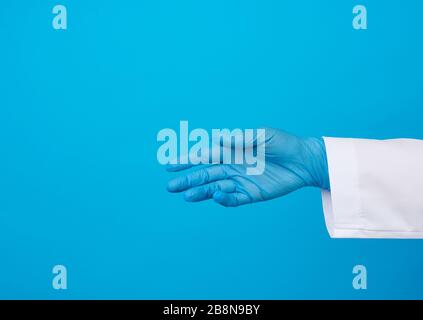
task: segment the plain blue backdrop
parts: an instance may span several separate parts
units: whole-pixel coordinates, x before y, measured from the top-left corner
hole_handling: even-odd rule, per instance
[[[52,298],[184,299],[385,298],[423,298],[423,240],[370,240],[330,239],[325,227],[319,190],[306,189],[273,201],[231,209],[223,208],[212,202],[184,203],[182,196],[166,193],[166,181],[175,175],[166,172],[156,161],[157,148],[156,133],[163,128],[178,128],[179,120],[189,120],[191,128],[253,128],[264,125],[280,128],[305,136],[369,137],[374,138],[406,137],[423,138],[423,1],[254,0],[54,1],[3,1],[0,12],[0,298]],[[68,291],[57,291],[52,288],[52,266],[63,263],[68,269]],[[57,4],[65,4],[68,10],[68,31],[53,30],[51,9]],[[368,269],[368,291],[355,291],[352,286],[352,267],[363,263]],[[352,7],[364,3],[368,10],[368,31],[357,31],[352,28]]]

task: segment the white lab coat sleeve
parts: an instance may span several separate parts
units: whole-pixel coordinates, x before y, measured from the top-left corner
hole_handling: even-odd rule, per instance
[[[380,140],[332,138],[324,137],[328,162],[330,186],[330,191],[322,191],[323,209],[327,228],[331,237],[336,238],[423,238],[423,140],[407,139]]]

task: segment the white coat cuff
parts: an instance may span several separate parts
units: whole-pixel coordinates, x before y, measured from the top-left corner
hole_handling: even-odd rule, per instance
[[[357,236],[357,231],[362,227],[361,218],[357,164],[357,159],[352,139],[341,139],[324,137],[327,155],[328,163],[330,186],[331,191],[322,191],[322,199],[326,225],[331,237],[335,238],[342,237],[353,237]]]
[[[322,198],[324,215],[327,228],[329,233],[332,238],[423,238],[423,230],[418,228],[415,218],[404,219],[395,209],[391,214],[386,209],[386,221],[380,219],[380,214],[375,214],[380,210],[376,210],[369,205],[369,200],[365,201],[363,192],[374,187],[372,181],[367,177],[367,184],[362,180],[360,184],[360,179],[363,179],[366,163],[360,160],[360,156],[363,157],[363,151],[358,149],[360,143],[363,149],[363,142],[358,142],[354,139],[334,138],[324,137],[327,155],[330,186],[330,191],[322,191]],[[384,228],[388,221],[400,221],[394,224],[399,226],[396,229],[392,228]],[[374,154],[366,156],[376,158],[385,156],[378,153],[383,152],[383,150],[373,150]],[[414,221],[412,224],[398,223],[407,220]],[[392,199],[387,199],[383,202],[388,202]],[[414,144],[411,148],[415,149]]]

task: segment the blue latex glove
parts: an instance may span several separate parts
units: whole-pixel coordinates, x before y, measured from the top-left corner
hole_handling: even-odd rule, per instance
[[[218,203],[224,206],[233,207],[255,202],[264,201],[285,195],[303,187],[311,186],[329,190],[329,180],[325,146],[322,138],[301,138],[280,130],[272,129],[266,129],[265,144],[265,169],[262,175],[246,175],[246,165],[218,164],[204,166],[192,172],[188,171],[183,175],[169,181],[167,188],[169,192],[184,192],[185,201],[194,202],[201,201],[213,198]],[[186,165],[172,165],[168,167],[168,171],[181,171],[191,167]]]

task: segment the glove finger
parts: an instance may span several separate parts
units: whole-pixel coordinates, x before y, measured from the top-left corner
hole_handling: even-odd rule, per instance
[[[223,166],[219,165],[215,165],[204,168],[198,170],[176,178],[168,182],[167,188],[169,192],[179,192],[184,191],[193,187],[203,185],[212,182],[226,179],[228,175],[227,174]]]
[[[192,188],[187,190],[184,195],[185,200],[189,202],[196,202],[206,200],[212,198],[214,193],[218,191],[222,191],[226,193],[236,192],[236,183],[232,180],[222,180],[216,182],[210,183],[205,185]]]
[[[200,155],[201,156],[190,154],[189,155],[185,154],[180,156],[179,159],[174,160],[175,164],[167,164],[165,169],[169,172],[176,172],[188,169],[195,166],[200,165],[214,164],[218,164],[222,163],[222,158],[221,156],[222,152],[221,147],[212,146]],[[192,160],[195,159],[195,161]]]
[[[190,168],[196,165],[190,164],[169,164],[167,165],[166,166],[166,170],[169,172],[176,172],[189,169]]]
[[[273,135],[273,130],[269,129],[259,129],[251,131],[244,131],[238,130],[234,130],[228,134],[222,135],[218,141],[211,141],[209,148],[202,150],[202,154],[198,155],[193,153],[181,154],[177,159],[172,159],[171,163],[166,165],[166,170],[170,172],[175,172],[185,170],[197,165],[230,163],[227,158],[231,156],[231,150],[235,150],[239,153],[238,157],[242,157],[246,148],[256,148],[258,143],[263,143]]]
[[[237,192],[235,193],[227,193],[222,191],[218,191],[214,193],[213,198],[216,202],[226,207],[235,207],[246,204],[251,203],[251,200],[249,196],[242,193]]]

